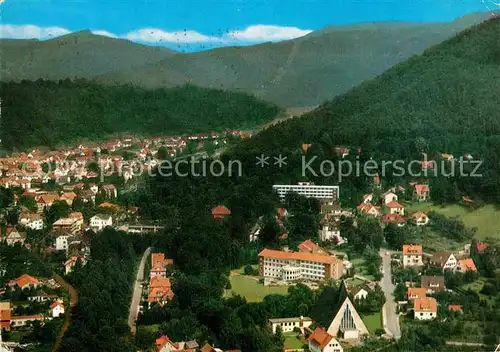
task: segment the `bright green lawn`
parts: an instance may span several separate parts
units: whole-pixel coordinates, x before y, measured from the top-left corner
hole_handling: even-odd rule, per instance
[[[284,333],[285,339],[284,348],[285,350],[290,349],[301,349],[305,346],[304,345],[300,340],[296,333]]]
[[[377,329],[383,329],[382,322],[381,312],[378,312],[373,314],[364,316],[363,319],[362,319],[370,333],[370,334],[374,334]]]
[[[476,210],[469,210],[468,208],[458,205],[437,206],[427,202],[421,203],[414,203],[407,208],[408,213],[412,213],[419,210],[427,212],[431,210],[435,211],[445,216],[450,217],[459,216],[466,226],[471,227],[476,227],[477,231],[475,237],[479,239],[483,239],[487,237],[491,237],[500,239],[500,211],[496,210],[494,206],[490,205],[485,206]]]
[[[262,301],[265,296],[271,294],[281,294],[286,295],[288,292],[288,286],[265,286],[257,281],[254,277],[250,277],[239,275],[231,275],[230,278],[231,286],[231,290],[226,290],[225,295],[226,297],[230,297],[233,292],[242,296],[246,298],[248,302],[258,302]]]

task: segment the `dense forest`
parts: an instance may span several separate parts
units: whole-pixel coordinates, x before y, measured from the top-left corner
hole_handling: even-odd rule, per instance
[[[78,290],[79,301],[68,331],[58,351],[135,351],[132,341],[128,337],[130,332],[127,324],[127,320],[131,296],[131,285],[139,257],[146,248],[148,243],[146,238],[128,235],[111,229],[107,229],[97,236],[93,237],[91,243],[91,259],[84,267],[78,262],[70,276],[70,283]]]
[[[149,90],[127,86],[108,87],[81,80],[71,81],[67,79],[58,82],[41,80],[1,83],[2,115],[0,138],[5,149],[22,149],[35,146],[54,146],[79,140],[100,140],[114,133],[123,132],[147,135],[163,135],[251,128],[270,120],[278,114],[279,110],[276,106],[259,100],[252,96],[242,93],[237,93],[186,86],[177,88]]]

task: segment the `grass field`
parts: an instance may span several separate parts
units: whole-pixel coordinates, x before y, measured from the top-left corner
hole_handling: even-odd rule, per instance
[[[362,319],[370,333],[371,334],[375,334],[376,329],[381,329],[383,328],[382,323],[382,319],[381,314],[382,313],[378,312],[373,314],[364,316],[363,319]]]
[[[423,203],[415,203],[407,207],[407,210],[410,214],[418,210],[427,212],[431,210],[448,217],[460,216],[459,217],[467,227],[477,227],[475,238],[482,239],[489,237],[500,239],[500,210],[495,209],[494,205],[488,205],[476,210],[470,210],[465,207],[458,205],[437,206],[427,202]]]
[[[262,301],[265,296],[271,294],[279,294],[286,295],[288,292],[288,286],[264,286],[263,284],[259,283],[257,278],[255,277],[241,275],[237,274],[242,270],[239,269],[232,272],[230,278],[231,286],[231,290],[226,290],[225,295],[226,297],[230,297],[233,293],[238,294],[246,298],[248,302],[258,302]]]
[[[284,346],[284,350],[289,350],[300,349],[304,348],[304,345],[300,340],[296,333],[284,333],[285,341]]]
[[[351,262],[355,269],[355,273],[366,278],[371,281],[375,281],[375,279],[372,275],[368,274],[366,269],[367,263],[366,263],[364,258],[356,258],[354,259],[350,259]]]

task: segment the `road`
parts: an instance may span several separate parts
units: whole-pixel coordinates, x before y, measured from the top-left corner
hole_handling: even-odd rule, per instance
[[[382,257],[383,275],[381,280],[380,285],[385,295],[386,301],[383,307],[383,315],[384,327],[386,334],[398,340],[401,336],[400,326],[399,323],[399,319],[396,308],[396,303],[394,300],[393,293],[395,289],[395,285],[392,283],[391,260],[391,255],[386,255],[386,250],[380,248],[380,256]]]
[[[136,276],[136,280],[134,284],[133,293],[131,304],[129,312],[128,324],[130,328],[132,335],[135,335],[136,330],[136,326],[135,322],[138,316],[139,309],[141,301],[142,292],[142,288],[141,284],[144,279],[144,270],[146,261],[151,251],[151,247],[149,247],[144,252],[140,262]]]

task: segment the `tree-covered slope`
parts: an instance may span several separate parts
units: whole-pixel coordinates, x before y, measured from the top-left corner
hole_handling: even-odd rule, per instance
[[[176,55],[140,68],[120,70],[97,77],[98,82],[117,84],[124,82],[150,87],[168,87],[189,82],[196,85],[212,88],[221,88],[251,93],[282,106],[315,106],[336,95],[343,93],[364,81],[372,78],[398,63],[413,55],[422,53],[426,48],[439,43],[471,25],[487,18],[488,14],[474,14],[448,23],[378,23],[328,27],[298,39],[277,43],[267,43],[246,47],[221,48],[204,52]]]
[[[275,106],[243,93],[234,93],[188,86],[178,88],[149,90],[127,86],[103,86],[83,81],[71,82],[68,80],[57,83],[52,81],[24,81],[20,83],[1,83],[2,115],[0,137],[4,148],[9,149],[43,145],[52,146],[81,139],[100,139],[117,132],[126,132],[149,135],[219,131],[229,128],[249,128],[268,121],[278,114],[279,109]]]
[[[296,181],[301,172],[301,143],[313,143],[307,154],[311,157],[317,154],[319,162],[325,158],[335,159],[334,146],[346,145],[350,147],[354,158],[356,146],[362,148],[361,158],[367,159],[372,157],[376,160],[422,160],[422,152],[428,153],[429,160],[441,160],[440,153],[453,153],[457,158],[471,152],[474,158],[485,160],[481,167],[482,177],[465,177],[447,178],[449,189],[457,189],[449,199],[454,200],[460,194],[479,195],[486,200],[500,203],[500,102],[498,98],[500,77],[500,18],[494,18],[482,24],[467,30],[447,41],[425,51],[423,55],[413,57],[375,78],[324,104],[314,111],[266,130],[249,140],[242,143],[230,153],[232,157],[248,158],[250,169],[252,155],[283,153],[289,157],[287,168],[279,173],[275,172],[274,181]],[[352,179],[360,186],[368,185],[371,179],[364,177]],[[338,179],[336,175],[316,181],[334,183]],[[349,185],[343,182],[344,189]],[[364,190],[357,187],[358,193]],[[394,179],[393,183],[403,181]],[[318,171],[318,162],[314,166]]]
[[[82,31],[43,41],[35,40],[1,39],[0,46],[2,57],[0,68],[0,76],[3,81],[28,79],[32,80],[41,79],[87,78],[117,70],[132,68],[159,61],[177,53],[176,52],[162,47],[155,47],[143,45],[126,40],[107,37],[93,34],[89,31]]]

